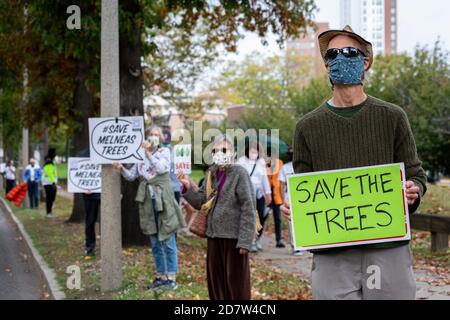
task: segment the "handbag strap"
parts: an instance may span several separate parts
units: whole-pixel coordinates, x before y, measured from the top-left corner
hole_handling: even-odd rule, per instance
[[[257,163],[255,161],[255,163],[252,170],[250,174],[250,178],[252,176],[255,170],[256,166]]]
[[[208,173],[206,183],[206,196],[208,200],[213,191],[212,186],[212,182],[211,171],[208,171]]]

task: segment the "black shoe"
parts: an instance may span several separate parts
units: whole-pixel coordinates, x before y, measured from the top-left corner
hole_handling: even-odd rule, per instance
[[[164,285],[167,280],[164,280],[160,278],[156,278],[151,285],[147,287],[147,289],[152,290],[158,289],[159,288]]]
[[[173,280],[167,279],[169,280],[165,280],[163,284],[161,285],[161,289],[172,290],[174,290],[178,288],[178,286],[175,280]]]
[[[285,248],[286,247],[284,243],[282,241],[278,241],[276,245],[276,248]]]
[[[85,252],[85,257],[95,257],[95,249],[86,249]]]

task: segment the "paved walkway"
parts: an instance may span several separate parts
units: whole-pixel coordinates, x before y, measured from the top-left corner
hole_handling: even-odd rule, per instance
[[[50,296],[46,280],[33,257],[31,252],[21,235],[16,225],[7,212],[4,212],[0,204],[0,300],[28,300],[49,299]]]
[[[273,235],[265,235],[262,242],[264,250],[256,255],[255,254],[256,259],[263,260],[266,264],[286,272],[298,274],[300,278],[306,281],[310,282],[310,275],[312,260],[312,253],[305,252],[300,256],[294,256],[290,254],[290,248],[284,248],[280,249],[275,247],[275,241]],[[417,285],[417,289],[416,298],[422,300],[450,300],[450,285],[446,284],[448,279],[444,279],[445,275],[441,275],[437,272],[430,270],[424,266],[424,268],[415,268],[414,272],[415,274]]]
[[[74,196],[74,194],[72,193],[67,192],[67,190],[63,188],[59,188],[57,191],[57,196],[60,196],[69,200],[73,200]]]

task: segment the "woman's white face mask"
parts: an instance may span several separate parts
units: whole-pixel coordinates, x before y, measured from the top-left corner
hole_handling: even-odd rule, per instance
[[[259,153],[256,151],[250,151],[249,154],[249,159],[252,160],[256,160],[258,159]]]
[[[226,148],[214,148],[213,151],[212,155],[212,159],[215,164],[219,166],[227,166],[232,164],[233,158],[233,152],[230,150]]]
[[[159,146],[160,142],[160,138],[161,137],[157,136],[150,135],[147,139],[147,141],[153,145],[154,146]]]

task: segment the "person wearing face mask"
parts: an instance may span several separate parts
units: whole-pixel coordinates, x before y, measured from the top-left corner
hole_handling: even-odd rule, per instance
[[[169,149],[170,153],[170,169],[169,174],[171,182],[171,185],[174,191],[174,195],[178,203],[180,204],[181,183],[180,182],[177,178],[177,174],[175,169],[174,154],[174,150],[173,146],[171,142],[171,131],[169,126],[165,126],[163,130],[163,139],[161,145],[161,146]]]
[[[251,248],[256,226],[256,206],[254,193],[248,173],[242,166],[234,165],[234,151],[233,140],[225,135],[217,136],[213,144],[212,155],[214,164],[209,169],[213,189],[217,192],[212,207],[208,214],[206,231],[207,241],[207,276],[209,296],[211,300],[249,300],[251,296],[250,265],[248,252]],[[200,210],[202,205],[207,202],[205,188],[195,189],[190,179],[181,172],[178,176],[183,185],[183,196],[195,209]]]
[[[146,155],[145,162],[136,164],[128,168],[119,163],[112,163],[113,167],[119,170],[124,178],[129,181],[139,180],[140,184],[137,191],[136,200],[139,205],[140,225],[144,234],[149,235],[152,248],[152,253],[156,267],[156,275],[154,281],[148,288],[153,290],[160,289],[175,290],[178,286],[176,282],[176,276],[178,272],[178,259],[176,239],[176,233],[186,226],[179,206],[174,196],[169,174],[170,168],[170,149],[161,146],[162,132],[160,127],[155,126],[148,130],[147,139],[142,145]]]
[[[41,180],[42,172],[40,166],[37,164],[35,159],[31,158],[24,172],[24,179],[27,183],[29,200],[30,202],[30,208],[35,208],[36,210],[39,206],[39,184]]]
[[[260,223],[262,227],[258,233],[257,237],[252,246],[252,252],[257,252],[258,250],[262,250],[262,240],[265,222],[268,215],[268,210],[265,209],[272,201],[272,193],[265,166],[266,166],[264,158],[261,153],[262,148],[258,142],[247,140],[245,142],[245,155],[241,157],[237,160],[237,164],[244,167],[249,175],[256,195],[256,206]]]
[[[300,173],[389,164],[403,162],[406,170],[406,197],[410,213],[415,213],[426,190],[426,175],[418,157],[414,138],[406,112],[400,107],[368,95],[364,91],[364,73],[368,71],[373,61],[373,52],[371,43],[355,33],[348,26],[341,30],[330,30],[320,34],[318,38],[321,53],[328,70],[333,89],[333,97],[316,109],[302,117],[297,123],[294,138],[293,166],[295,173]],[[313,252],[312,285],[313,299],[355,299],[359,300],[380,299],[415,299],[416,287],[412,266],[412,254],[407,240],[383,243],[325,249]],[[369,287],[367,279],[373,274],[369,271],[372,264],[381,269],[380,284],[377,288]],[[285,215],[290,215],[289,204],[285,203],[282,209]]]

